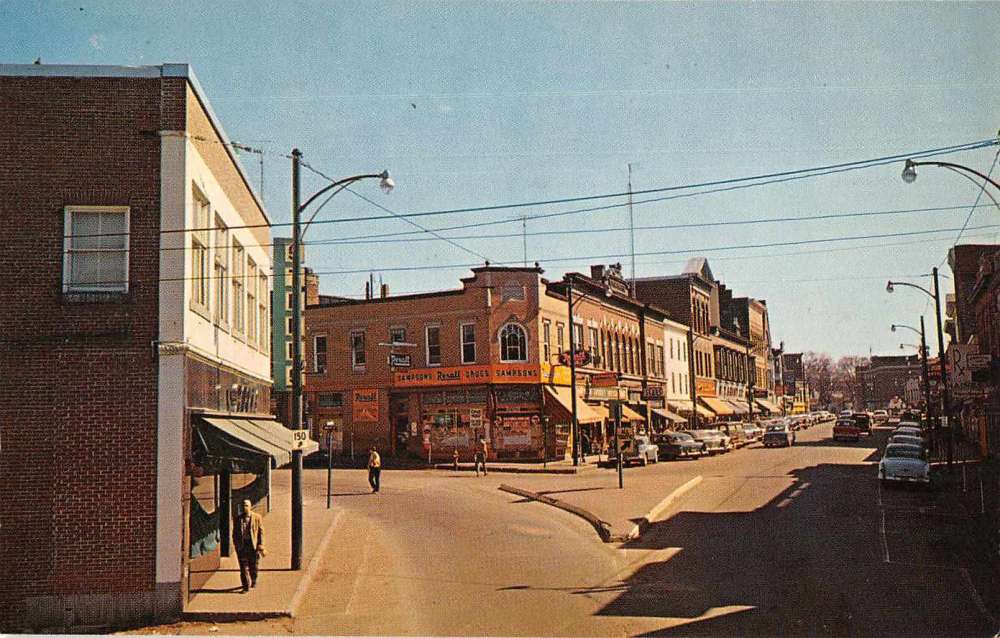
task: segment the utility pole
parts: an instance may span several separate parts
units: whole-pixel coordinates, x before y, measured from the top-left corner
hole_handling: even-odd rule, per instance
[[[631,283],[632,295],[635,296],[635,245],[634,226],[633,203],[631,175],[632,164],[628,162],[628,207],[629,213],[631,256]]]
[[[300,239],[300,164],[301,152],[297,149],[292,150],[292,222],[293,226],[292,251],[292,316],[293,320],[292,335],[293,344],[292,353],[292,392],[291,421],[293,430],[302,430],[302,371],[301,348],[301,283],[300,278],[301,262]],[[291,570],[301,570],[303,537],[303,466],[302,451],[298,449],[292,451],[291,532]]]
[[[575,341],[573,325],[573,292],[572,281],[571,277],[567,279],[567,296],[569,327],[570,367],[571,373],[571,399],[572,415],[571,434],[573,442],[572,457],[574,467],[579,465],[579,453],[580,449],[577,407],[576,372],[575,355]]]
[[[925,401],[927,412],[928,421],[931,421],[932,411],[932,405],[930,395],[929,377],[928,356],[928,349],[926,344],[924,318],[921,314],[920,320],[921,338],[922,372],[924,388]]]
[[[934,284],[934,296],[937,326],[939,354],[940,375],[942,387],[942,398],[941,415],[948,420],[947,445],[947,466],[950,473],[953,468],[953,430],[949,414],[950,402],[944,346],[940,303],[941,299],[938,275],[938,267],[933,267],[932,272]]]
[[[527,267],[528,264],[527,259],[527,251],[526,228],[526,216],[522,216],[522,229],[523,251],[523,266]]]
[[[748,422],[753,424],[754,406],[754,398],[755,376],[756,371],[755,360],[752,355],[752,339],[747,348],[747,400],[749,411]]]
[[[690,421],[690,429],[697,429],[697,407],[696,384],[694,357],[694,341],[693,328],[689,326],[687,337],[689,378],[690,382],[689,386],[692,406]]]

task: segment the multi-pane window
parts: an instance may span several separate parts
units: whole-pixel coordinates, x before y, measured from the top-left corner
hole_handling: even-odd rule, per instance
[[[217,215],[215,221],[215,232],[213,271],[213,278],[215,294],[214,299],[214,318],[216,323],[222,325],[228,324],[228,300],[227,293],[229,284],[227,278],[229,255],[229,231]]]
[[[647,344],[647,375],[657,375],[658,371],[657,369],[655,356],[656,352],[656,345],[650,341]]]
[[[192,286],[192,304],[207,309],[209,294],[209,229],[209,204],[207,200],[201,197],[196,193],[194,197],[194,217],[192,221],[194,230],[190,233],[192,240],[192,262],[191,266]]]
[[[476,359],[475,324],[469,323],[461,325],[461,338],[462,364],[475,363]]]
[[[327,367],[327,335],[315,335],[313,338],[313,345],[314,361],[313,372],[322,373],[326,371]]]
[[[350,332],[350,343],[352,367],[356,369],[365,367],[366,363],[365,338],[365,332],[362,330],[355,330]]]
[[[556,331],[556,339],[558,352],[560,356],[565,352],[564,338],[564,334],[565,328],[564,324],[557,322]]]
[[[406,327],[390,327],[390,343],[406,343]]]
[[[508,362],[522,362],[527,361],[527,341],[525,332],[523,328],[517,324],[509,323],[504,326],[500,332],[500,353],[501,361]],[[561,328],[561,323],[557,327]]]
[[[238,333],[243,333],[245,327],[244,306],[244,285],[245,251],[241,244],[234,239],[232,243],[232,278],[231,282],[232,290],[232,300],[233,310],[232,314],[234,331]]]
[[[551,322],[548,320],[543,320],[542,332],[543,350],[543,358],[545,362],[550,364],[552,363],[551,356],[551,346],[550,342],[551,336]]]
[[[257,266],[253,259],[248,257],[247,262],[246,308],[247,320],[247,342],[252,345],[255,345],[257,340],[257,309],[256,299],[258,280],[258,271]]]
[[[574,323],[572,326],[574,343],[576,350],[584,350],[584,328],[582,324]]]
[[[64,267],[63,292],[128,292],[129,238],[129,207],[66,207],[65,212]]]
[[[593,355],[599,356],[600,342],[597,328],[593,327],[589,327],[589,346]]]
[[[427,365],[441,365],[440,326],[425,326],[425,332],[426,354]]]
[[[268,310],[269,301],[270,299],[267,274],[261,273],[259,277],[258,310],[258,320],[260,335],[260,348],[262,352],[269,353],[270,349],[270,316]]]
[[[665,367],[665,347],[662,345],[656,345],[655,367],[657,376],[664,377]]]

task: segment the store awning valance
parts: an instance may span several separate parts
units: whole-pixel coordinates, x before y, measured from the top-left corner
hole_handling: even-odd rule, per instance
[[[714,397],[698,397],[699,400],[716,415],[721,416],[731,416],[734,412],[733,408],[726,403],[724,401]]]
[[[733,399],[726,399],[726,403],[730,405],[733,409],[736,414],[741,416],[749,414],[749,408],[748,404],[742,401]]]
[[[546,391],[563,410],[572,418],[572,394],[570,388],[558,386],[545,386]],[[577,399],[577,423],[589,423],[600,422],[604,417],[591,406],[578,396]]]
[[[269,463],[274,467],[280,467],[290,462],[293,450],[300,449],[305,456],[318,450],[318,443],[310,439],[300,448],[294,442],[292,432],[277,421],[268,419],[201,416],[196,418],[194,425],[194,452],[196,463],[208,469],[259,472]]]
[[[771,414],[778,414],[781,412],[781,408],[767,399],[755,399],[755,403],[761,408]]]
[[[679,403],[681,402],[668,401],[669,407],[682,415],[691,413],[691,403],[687,402]],[[696,406],[698,415],[708,418],[713,418],[717,415],[703,406],[698,405]]]
[[[677,414],[666,409],[658,408],[653,408],[651,412],[673,423],[686,423],[687,419]]]

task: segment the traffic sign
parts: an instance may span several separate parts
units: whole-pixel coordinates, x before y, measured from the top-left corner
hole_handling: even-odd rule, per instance
[[[293,449],[302,449],[309,443],[309,430],[303,430],[292,430],[293,440]]]

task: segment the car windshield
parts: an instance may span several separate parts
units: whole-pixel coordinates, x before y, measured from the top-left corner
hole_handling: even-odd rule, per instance
[[[920,430],[913,428],[897,428],[893,434],[898,434],[914,436],[920,436]]]
[[[854,421],[846,420],[841,420],[836,423],[836,426],[841,427],[856,427],[856,423]]]
[[[918,445],[922,444],[922,439],[913,436],[900,434],[902,435],[895,435],[890,438],[890,443],[902,443]]]
[[[670,438],[675,442],[690,441],[694,439],[688,434],[682,433],[672,434]]]
[[[772,425],[767,425],[767,432],[781,432],[785,430],[785,426],[782,424],[776,424]]]
[[[924,458],[923,450],[916,446],[901,444],[893,444],[886,447],[885,458],[899,458],[922,459]]]

